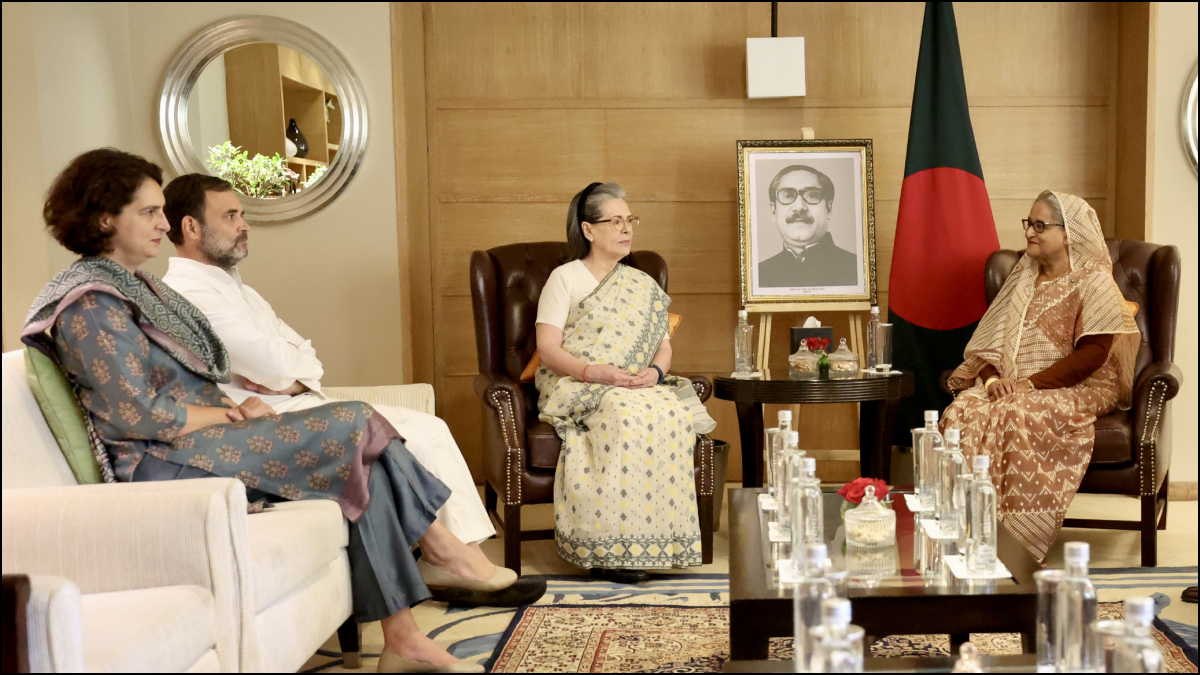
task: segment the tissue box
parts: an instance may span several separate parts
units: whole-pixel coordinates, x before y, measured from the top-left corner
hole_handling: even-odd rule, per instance
[[[827,352],[831,352],[837,347],[834,343],[834,336],[832,327],[823,326],[814,328],[795,327],[791,328],[791,332],[790,349],[789,354],[794,354],[797,350],[801,340],[811,337],[825,338],[829,340],[830,344],[827,348]]]

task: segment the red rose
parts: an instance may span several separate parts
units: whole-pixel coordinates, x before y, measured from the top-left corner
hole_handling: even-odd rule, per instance
[[[863,497],[867,486],[873,486],[875,489],[875,497],[881,500],[888,494],[888,488],[886,482],[880,479],[861,477],[847,483],[837,492],[848,501],[857,504],[861,503]]]
[[[803,339],[811,352],[823,350],[831,344],[831,342],[828,338],[818,337],[811,337]]]

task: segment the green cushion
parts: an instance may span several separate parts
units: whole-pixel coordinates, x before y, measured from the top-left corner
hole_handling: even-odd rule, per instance
[[[93,456],[89,440],[84,413],[79,404],[70,381],[53,360],[37,349],[27,346],[24,351],[28,383],[49,427],[76,479],[81,484],[95,484],[103,482],[102,476]]]

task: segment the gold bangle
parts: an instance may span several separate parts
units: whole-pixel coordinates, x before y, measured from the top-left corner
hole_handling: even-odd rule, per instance
[[[989,378],[985,381],[984,385],[985,393],[989,389],[992,384],[1002,378],[998,377],[994,376]]]

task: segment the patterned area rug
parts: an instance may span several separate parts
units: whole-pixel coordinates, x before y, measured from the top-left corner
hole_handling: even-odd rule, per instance
[[[678,665],[683,671],[718,672],[728,653],[728,577],[724,574],[652,574],[652,581],[634,586],[610,583],[572,575],[547,575],[548,592],[536,605],[524,611],[483,607],[466,609],[428,601],[413,609],[419,625],[435,641],[459,658],[480,663],[494,663],[501,671],[516,672],[551,668],[552,660],[560,663],[553,668],[564,670],[583,667],[585,658],[613,658],[615,669],[669,670]],[[1118,601],[1131,595],[1153,595],[1165,615],[1176,609],[1182,587],[1195,584],[1197,567],[1093,569],[1092,576],[1102,602],[1118,608]],[[364,670],[345,670],[334,637],[302,668],[302,672],[357,673],[373,671],[383,642],[378,622],[363,626]],[[1178,663],[1177,672],[1195,672],[1195,626],[1164,620],[1157,624],[1167,658]],[[891,637],[873,646],[874,656],[947,655],[948,639],[945,635],[911,635]],[[1015,635],[976,635],[972,638],[984,653],[1003,654],[1016,649]],[[791,658],[791,640],[779,639],[771,647],[774,658]],[[636,614],[640,610],[651,610],[666,621],[661,627],[646,622],[652,613]],[[634,627],[620,630],[610,627],[604,639],[592,634],[605,631],[610,621]],[[719,626],[719,641],[711,643],[713,626]],[[599,670],[609,670],[603,659],[594,663]],[[608,614],[620,611],[618,618],[609,620]],[[577,646],[573,657],[567,648]],[[537,660],[539,665],[532,665],[525,660]]]
[[[546,605],[528,607],[518,612],[488,666],[490,672],[719,672],[728,657],[728,607]],[[947,635],[907,635],[886,637],[871,646],[872,657],[924,656],[949,656],[949,641]],[[1163,650],[1167,672],[1196,672],[1195,650],[1168,635],[1169,629],[1157,621],[1155,636]],[[999,655],[1021,653],[1017,634],[978,634],[971,637],[982,653]],[[792,659],[792,639],[778,638],[771,641],[771,659]],[[1122,606],[1117,603],[1101,603],[1101,618],[1120,618]]]

